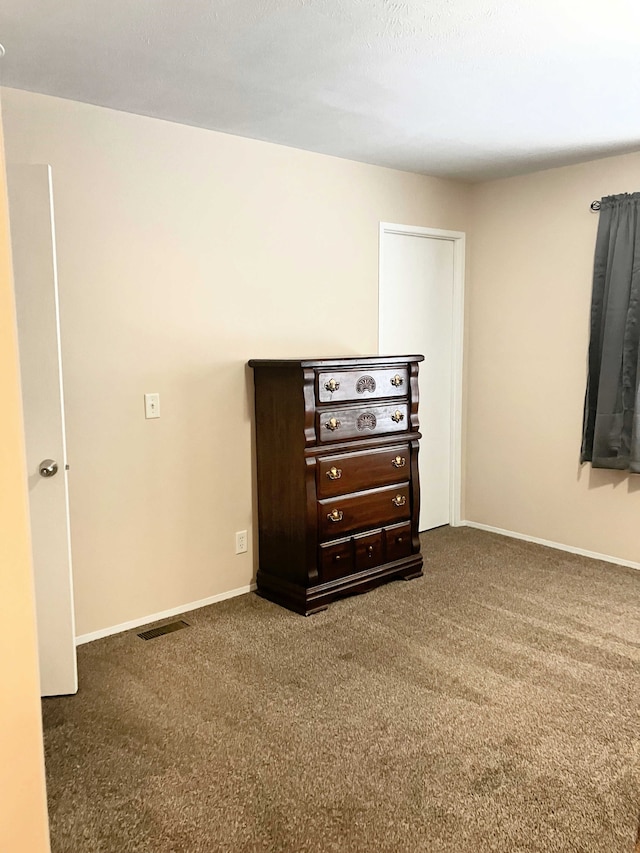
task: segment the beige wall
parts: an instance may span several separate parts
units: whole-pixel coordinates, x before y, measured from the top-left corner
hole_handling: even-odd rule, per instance
[[[52,164],[57,232],[70,474],[71,516],[78,634],[91,632],[248,585],[255,574],[254,553],[236,557],[234,531],[254,528],[250,408],[251,376],[245,364],[249,358],[375,353],[377,346],[378,222],[383,221],[466,230],[469,187],[34,94],[5,89],[5,117],[8,160]],[[161,419],[144,421],[143,393],[158,391],[161,396]]]
[[[253,527],[250,375],[244,364],[251,357],[364,353],[376,351],[378,222],[390,221],[468,231],[465,517],[471,521],[639,562],[640,478],[578,467],[585,374],[592,258],[597,217],[588,210],[593,197],[640,188],[640,155],[631,155],[469,187],[27,93],[3,91],[8,159],[52,164],[57,221],[78,631],[88,633],[247,585],[254,578],[254,555],[234,556],[234,531]],[[0,609],[3,634],[12,644],[0,657],[0,678],[10,702],[0,703],[0,850],[48,851],[31,580],[12,302],[6,233],[4,172],[0,169],[0,462],[4,484],[0,492]],[[162,416],[157,422],[143,419],[143,392],[160,391]]]
[[[640,477],[617,472],[579,468],[579,457],[588,342],[591,281],[597,217],[589,208],[590,202],[608,194],[640,190],[640,153],[478,185],[473,190],[473,218],[471,228],[468,298],[466,516],[469,520],[639,563]]]
[[[0,419],[0,623],[1,627],[0,670],[0,850],[24,853],[42,853],[49,850],[39,692],[34,602],[28,524],[26,482],[15,328],[15,318],[8,232],[6,188],[1,129],[0,124],[0,396],[2,415]]]

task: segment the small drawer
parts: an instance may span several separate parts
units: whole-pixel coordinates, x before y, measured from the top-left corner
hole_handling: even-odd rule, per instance
[[[350,495],[345,495],[324,499],[318,502],[318,528],[321,541],[325,541],[343,537],[351,533],[368,529],[381,527],[410,519],[411,511],[409,483],[399,484]]]
[[[384,531],[386,562],[392,562],[411,555],[411,522],[387,527]]]
[[[322,582],[333,580],[353,573],[354,567],[353,545],[351,538],[335,543],[320,545],[320,570]]]
[[[369,450],[345,454],[338,454],[319,458],[317,466],[317,491],[320,497],[349,493],[407,480],[410,467],[410,452],[408,443],[379,450]]]
[[[362,571],[368,568],[380,565],[384,562],[384,552],[382,531],[377,532],[354,537],[355,553],[355,571]]]
[[[375,405],[364,407],[350,407],[338,408],[321,411],[316,414],[316,435],[321,443],[357,438],[365,438],[375,435],[398,432],[406,432],[409,427],[407,402],[400,402],[389,405]]]
[[[368,370],[340,370],[333,372],[319,372],[317,378],[317,398],[319,403],[333,403],[337,402],[400,397],[406,397],[409,393],[409,374],[407,366],[395,368],[375,368]]]

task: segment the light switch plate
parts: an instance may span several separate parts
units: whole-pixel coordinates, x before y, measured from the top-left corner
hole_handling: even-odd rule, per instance
[[[148,393],[144,395],[145,405],[145,419],[160,418],[160,406],[159,393]]]

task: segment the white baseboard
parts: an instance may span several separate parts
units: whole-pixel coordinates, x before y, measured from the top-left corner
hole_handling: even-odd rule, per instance
[[[152,614],[110,627],[75,637],[77,646],[152,623],[251,592],[256,589],[256,583],[215,595],[158,613]],[[461,520],[457,526],[465,526],[537,544],[567,552],[635,569],[640,571],[640,562],[631,561],[544,539],[468,520]]]
[[[82,635],[76,636],[76,646],[119,633],[197,609],[231,598],[248,593],[256,589],[256,583],[222,593],[161,612],[138,618],[131,621]]]
[[[587,557],[635,569],[640,570],[640,562],[636,562],[622,559],[576,547],[539,538],[471,521],[461,521],[461,526],[466,526],[541,545]]]

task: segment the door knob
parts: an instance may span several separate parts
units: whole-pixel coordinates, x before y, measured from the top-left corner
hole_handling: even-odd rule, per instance
[[[58,469],[57,463],[53,460],[49,459],[44,459],[40,464],[39,468],[39,472],[42,477],[48,478],[53,476],[57,473]]]

